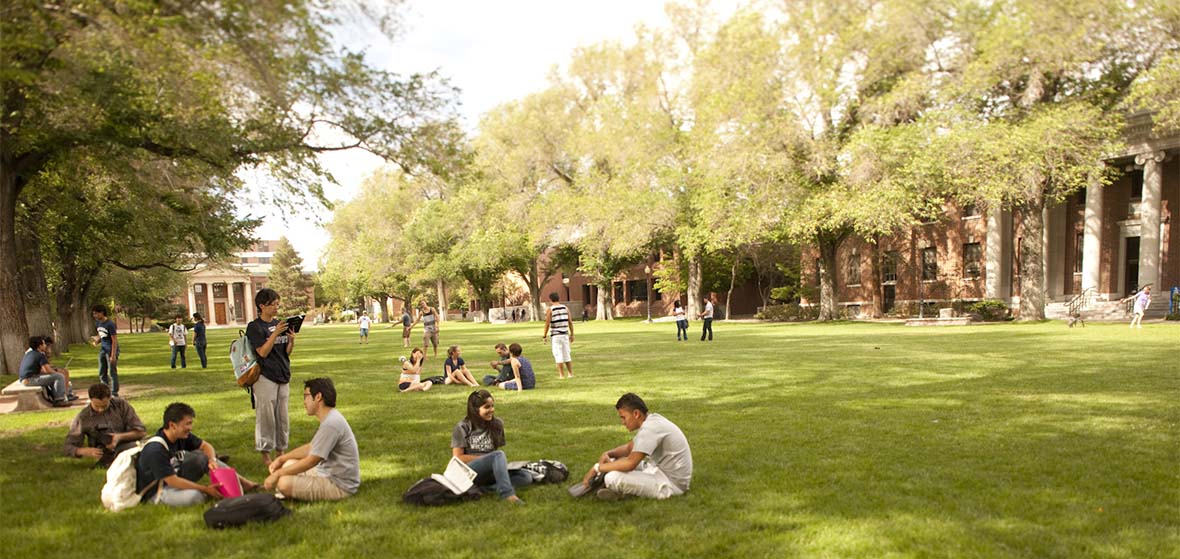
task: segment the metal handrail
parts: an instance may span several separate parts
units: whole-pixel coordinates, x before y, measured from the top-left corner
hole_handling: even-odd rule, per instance
[[[1094,298],[1095,288],[1091,287],[1084,290],[1080,293],[1074,296],[1068,303],[1068,316],[1079,316],[1082,310],[1089,307],[1091,302]]]

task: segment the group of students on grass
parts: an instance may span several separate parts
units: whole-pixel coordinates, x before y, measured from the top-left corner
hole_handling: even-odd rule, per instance
[[[303,382],[303,409],[321,424],[310,442],[288,451],[290,362],[296,336],[277,315],[279,294],[264,288],[254,297],[259,316],[245,330],[261,366],[261,376],[253,388],[256,409],[255,445],[269,474],[261,484],[239,476],[243,490],[263,488],[297,500],[338,500],[356,493],[360,485],[359,449],[350,424],[336,408],[337,392],[330,378],[316,378]],[[603,453],[582,480],[605,500],[631,495],[664,499],[688,491],[692,473],[691,451],[681,430],[658,414],[650,414],[643,400],[629,392],[615,404],[624,427],[636,433],[633,441]],[[137,488],[142,501],[182,507],[222,497],[215,484],[201,482],[207,473],[226,466],[211,444],[192,432],[197,412],[187,404],[175,401],[163,411],[162,425],[144,445],[137,463]],[[93,308],[100,349],[100,382],[89,387],[90,402],[73,418],[64,445],[66,456],[95,459],[108,467],[118,453],[138,445],[148,434],[145,426],[129,403],[118,397],[117,359],[119,354],[115,328],[101,305]],[[452,430],[452,454],[477,472],[476,485],[516,503],[515,489],[531,482],[532,477],[510,470],[502,448],[506,443],[503,421],[495,416],[495,399],[489,391],[480,389],[467,396],[466,415]],[[536,377],[519,344],[495,346],[500,359],[489,363],[500,374],[483,378],[486,385],[517,391],[535,387]],[[573,376],[568,347],[573,334],[565,305],[554,304],[547,314],[543,339],[551,339],[560,377]],[[53,368],[47,361],[52,341],[42,337],[30,341],[30,367],[58,390],[68,390],[68,370]],[[402,370],[401,391],[428,390],[432,382],[419,380],[426,352],[416,347]],[[448,381],[473,387],[478,385],[461,356],[461,347],[451,346],[444,368]]]

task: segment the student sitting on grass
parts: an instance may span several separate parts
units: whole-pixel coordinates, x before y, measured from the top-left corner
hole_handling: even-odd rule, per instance
[[[218,459],[212,446],[192,433],[195,411],[191,406],[179,402],[168,405],[163,414],[164,426],[156,432],[155,436],[164,438],[166,446],[154,441],[148,442],[139,455],[136,467],[137,473],[137,492],[143,492],[140,502],[157,503],[175,507],[189,506],[204,502],[206,498],[220,499],[221,495],[213,484],[205,485],[198,483],[206,473],[227,465]],[[258,485],[239,475],[243,489],[249,491]]]
[[[604,452],[584,477],[583,484],[588,488],[595,477],[603,473],[605,486],[596,493],[603,500],[616,500],[625,496],[635,496],[662,499],[683,494],[689,489],[693,468],[691,452],[686,437],[678,427],[659,414],[649,414],[647,406],[640,397],[632,393],[626,393],[616,402],[616,409],[621,421],[628,431],[637,433],[631,442]]]
[[[146,428],[132,406],[123,399],[112,397],[110,389],[106,384],[96,383],[88,388],[89,403],[72,421],[65,439],[64,450],[65,455],[71,457],[96,459],[104,467],[109,467],[118,453],[133,447],[146,435]]]
[[[303,405],[307,414],[316,417],[320,424],[311,442],[279,456],[269,466],[270,473],[263,485],[269,490],[276,489],[285,496],[303,501],[339,500],[355,494],[360,484],[359,452],[355,437],[348,423],[341,413],[336,410],[336,391],[330,378],[316,378],[304,382]]]
[[[523,470],[508,471],[506,455],[500,448],[506,444],[503,422],[494,415],[494,398],[487,390],[478,390],[468,396],[466,417],[453,428],[451,445],[453,456],[464,462],[477,473],[474,483],[484,489],[494,489],[500,497],[516,504],[525,504],[515,495],[515,489],[533,483],[531,474]]]
[[[535,375],[530,361],[526,358],[522,356],[522,349],[521,345],[517,343],[513,343],[508,348],[510,353],[509,364],[511,368],[512,374],[511,380],[498,383],[500,387],[506,390],[513,390],[520,391],[535,388]]]
[[[444,362],[445,384],[463,384],[471,387],[478,386],[478,384],[466,366],[464,361],[461,357],[461,350],[460,346],[450,346],[447,352],[448,356]]]
[[[414,348],[409,359],[402,361],[402,370],[399,382],[398,389],[402,392],[425,391],[429,390],[433,385],[432,380],[421,381],[421,372],[425,357],[423,350],[419,348]]]
[[[482,380],[484,385],[489,386],[497,386],[501,383],[513,378],[511,364],[511,355],[509,351],[508,346],[502,343],[497,343],[494,348],[500,359],[491,361],[489,365],[493,370],[497,371],[498,375],[485,375]]]

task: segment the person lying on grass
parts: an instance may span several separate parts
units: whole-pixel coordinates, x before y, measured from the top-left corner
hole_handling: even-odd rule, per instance
[[[192,433],[195,415],[194,408],[184,403],[176,402],[167,406],[163,415],[164,426],[156,432],[155,436],[163,438],[167,444],[149,441],[139,455],[136,467],[137,473],[137,492],[142,492],[141,502],[157,503],[175,507],[189,506],[204,502],[207,498],[220,499],[221,495],[214,485],[205,485],[198,483],[206,473],[228,465],[218,459],[212,446]],[[257,484],[239,475],[243,489],[247,491],[253,490]]]
[[[421,372],[425,357],[423,350],[415,347],[412,351],[409,359],[402,361],[402,370],[399,382],[398,389],[402,392],[427,391],[433,386],[433,382],[429,380],[421,381]]]
[[[603,453],[596,464],[584,475],[583,484],[589,489],[593,480],[602,473],[605,486],[597,491],[597,497],[606,500],[616,500],[626,496],[635,496],[662,499],[683,494],[689,489],[692,473],[692,456],[686,437],[677,426],[659,414],[649,413],[645,402],[636,394],[626,393],[616,402],[616,409],[621,421],[628,431],[636,433],[632,441]]]
[[[269,490],[276,489],[285,496],[303,501],[339,500],[355,494],[360,484],[359,450],[349,423],[336,409],[336,391],[330,378],[316,378],[304,382],[303,403],[307,415],[314,416],[320,424],[311,442],[278,456],[269,466],[270,473],[263,485]]]
[[[532,483],[531,474],[523,470],[508,471],[506,455],[500,448],[506,444],[503,421],[495,417],[495,400],[487,390],[478,390],[468,396],[466,417],[454,427],[451,442],[453,456],[464,462],[477,474],[474,483],[486,490],[494,490],[504,499],[515,504],[524,504],[515,494],[515,489]]]
[[[447,352],[448,356],[444,362],[445,384],[461,384],[474,387],[479,385],[466,366],[464,361],[461,356],[461,350],[460,346],[450,346]]]

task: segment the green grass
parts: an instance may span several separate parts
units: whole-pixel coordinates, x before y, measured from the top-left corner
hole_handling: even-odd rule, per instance
[[[399,495],[415,481],[445,467],[451,428],[463,415],[467,389],[445,386],[423,394],[398,395],[394,364],[402,351],[399,331],[377,324],[369,346],[357,346],[353,326],[311,327],[302,334],[293,361],[295,388],[310,376],[331,375],[339,390],[339,408],[353,425],[362,455],[362,486],[357,496],[339,503],[294,504],[295,516],[278,524],[225,532],[205,529],[201,506],[189,509],[143,506],[113,515],[103,510],[98,497],[105,474],[59,454],[71,411],[51,411],[0,416],[0,535],[6,557],[83,557],[122,548],[124,557],[602,557],[980,557],[1133,558],[1176,557],[1180,544],[1180,406],[1179,325],[1152,324],[1137,332],[1117,324],[1068,329],[1059,323],[994,325],[939,329],[873,324],[785,325],[716,323],[716,342],[675,342],[675,325],[622,322],[577,324],[574,381],[558,381],[538,325],[443,324],[442,342],[461,344],[474,372],[483,375],[495,342],[521,341],[539,371],[539,390],[499,396],[496,413],[506,421],[509,459],[557,458],[580,476],[601,451],[629,440],[614,414],[613,401],[631,390],[682,428],[692,444],[696,469],[690,493],[667,501],[575,502],[559,486],[536,486],[521,491],[527,507],[512,507],[493,498],[445,509],[402,506]],[[122,335],[121,379],[142,419],[154,430],[167,403],[184,400],[197,409],[196,430],[246,476],[261,480],[264,470],[253,449],[253,413],[227,368],[230,330],[210,330],[211,369],[169,370],[165,335]],[[93,348],[73,347],[75,384],[82,389],[96,379]],[[309,441],[317,424],[292,397],[292,443]],[[441,358],[428,360],[429,369],[441,368]]]

